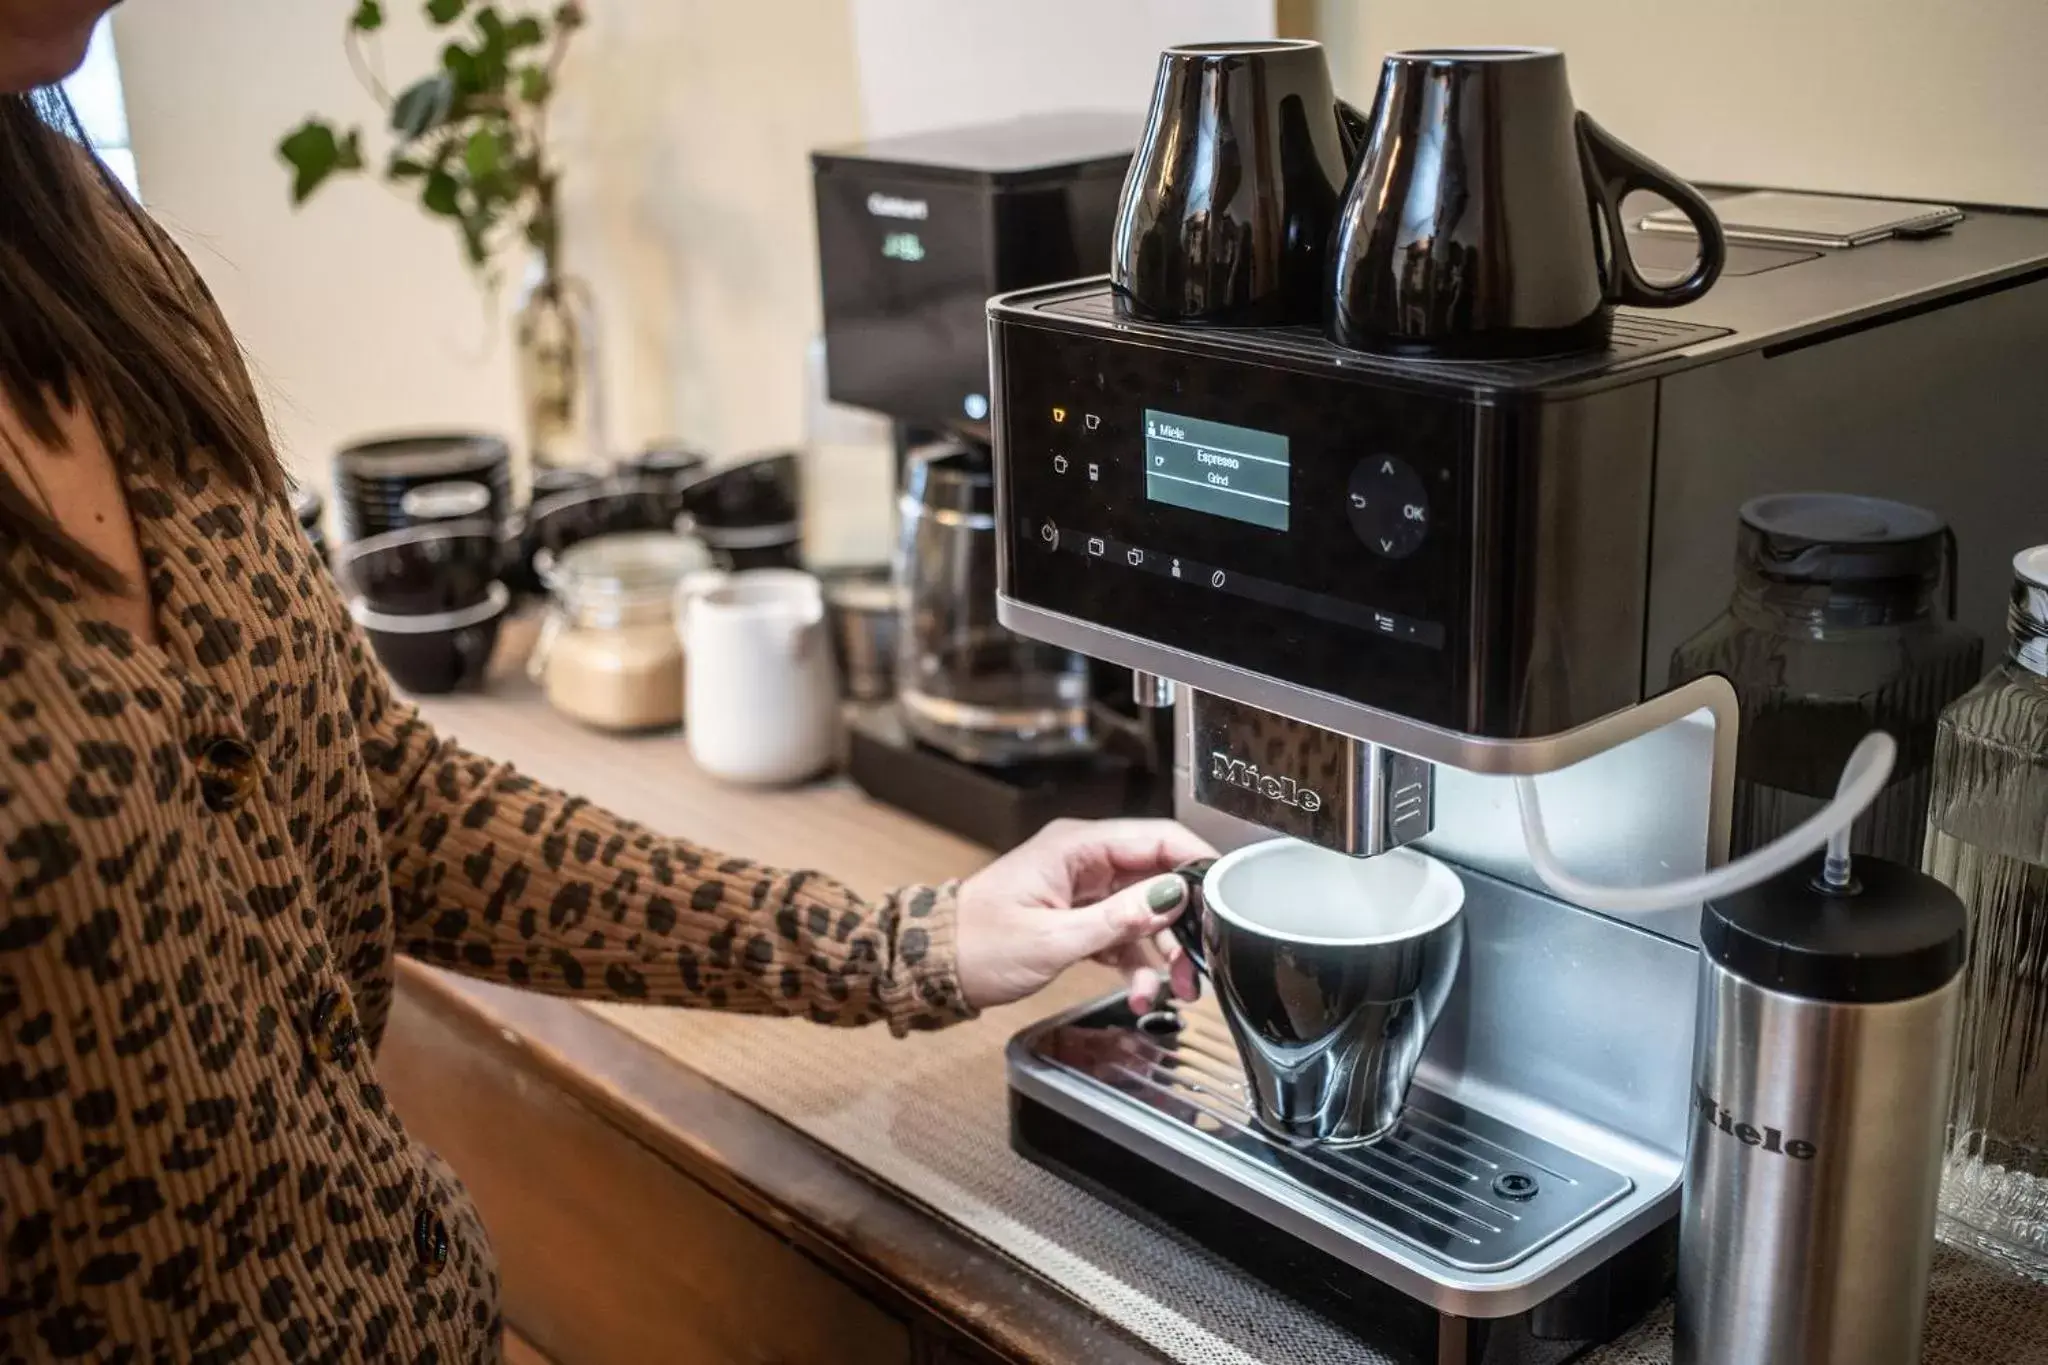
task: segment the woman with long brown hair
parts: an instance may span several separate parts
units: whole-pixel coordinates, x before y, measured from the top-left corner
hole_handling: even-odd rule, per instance
[[[437,737],[387,684],[285,506],[285,482],[234,341],[194,270],[79,145],[56,83],[80,61],[104,0],[0,0],[0,1361],[493,1360],[498,1350],[496,1275],[485,1233],[454,1175],[410,1142],[376,1081],[396,952],[532,989],[616,1000],[804,1015],[821,1023],[931,1029],[1029,993],[1084,956],[1119,962],[1146,993],[1168,969],[1192,986],[1162,939],[1182,897],[1170,867],[1209,850],[1168,821],[1057,825],[959,885],[905,888],[871,903],[822,874],[768,869],[633,826]]]

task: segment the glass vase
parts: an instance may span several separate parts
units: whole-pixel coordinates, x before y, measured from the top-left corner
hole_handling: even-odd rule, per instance
[[[610,459],[602,398],[598,327],[591,290],[579,279],[550,268],[536,257],[521,293],[514,319],[519,388],[529,455],[533,469],[600,467]]]

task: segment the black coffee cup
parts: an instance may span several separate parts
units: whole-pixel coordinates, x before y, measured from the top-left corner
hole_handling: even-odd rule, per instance
[[[1617,140],[1574,106],[1562,52],[1537,48],[1451,48],[1395,53],[1385,59],[1368,138],[1338,217],[1329,252],[1329,336],[1342,346],[1401,354],[1479,357],[1557,353],[1605,345],[1615,304],[1659,309],[1690,303],[1711,288],[1725,263],[1725,239],[1717,216],[1697,190]],[[1622,214],[1622,200],[1634,190],[1654,191],[1681,209],[1697,230],[1701,252],[1691,273],[1670,286],[1647,282],[1630,256]]]
[[[1209,977],[1246,1071],[1256,1119],[1263,1128],[1289,1140],[1343,1144],[1373,1142],[1395,1127],[1424,1046],[1455,981],[1463,954],[1463,883],[1445,864],[1409,848],[1359,860],[1293,840],[1272,840],[1178,870],[1189,886],[1189,900],[1173,931],[1200,970]]]
[[[1146,128],[1127,174],[1114,225],[1110,282],[1121,310],[1151,321],[1241,326],[1319,322],[1325,248],[1365,120],[1335,97],[1322,45],[1304,39],[1176,46],[1162,52]]]

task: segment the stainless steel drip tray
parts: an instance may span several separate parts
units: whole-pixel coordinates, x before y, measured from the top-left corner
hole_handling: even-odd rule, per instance
[[[1015,1037],[1009,1048],[1009,1077],[1015,1090],[1359,1268],[1445,1311],[1472,1317],[1508,1316],[1538,1303],[1675,1212],[1676,1183],[1643,1182],[1415,1083],[1397,1130],[1374,1144],[1339,1148],[1286,1143],[1254,1125],[1236,1048],[1221,1017],[1208,1001],[1182,1008],[1179,1033],[1151,1034],[1134,1027],[1123,1001],[1114,997],[1043,1022]]]

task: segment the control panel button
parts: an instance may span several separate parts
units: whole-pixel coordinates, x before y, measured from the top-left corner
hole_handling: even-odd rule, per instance
[[[1052,463],[1055,474],[1065,475],[1069,466],[1069,459],[1063,454],[1055,454]]]
[[[1060,543],[1060,530],[1051,519],[1047,519],[1039,528],[1039,539],[1051,550],[1057,550]]]
[[[1413,467],[1395,456],[1376,455],[1360,461],[1353,469],[1347,491],[1347,514],[1356,534],[1372,552],[1388,559],[1403,559],[1421,547],[1430,528],[1430,509],[1423,481]]]

